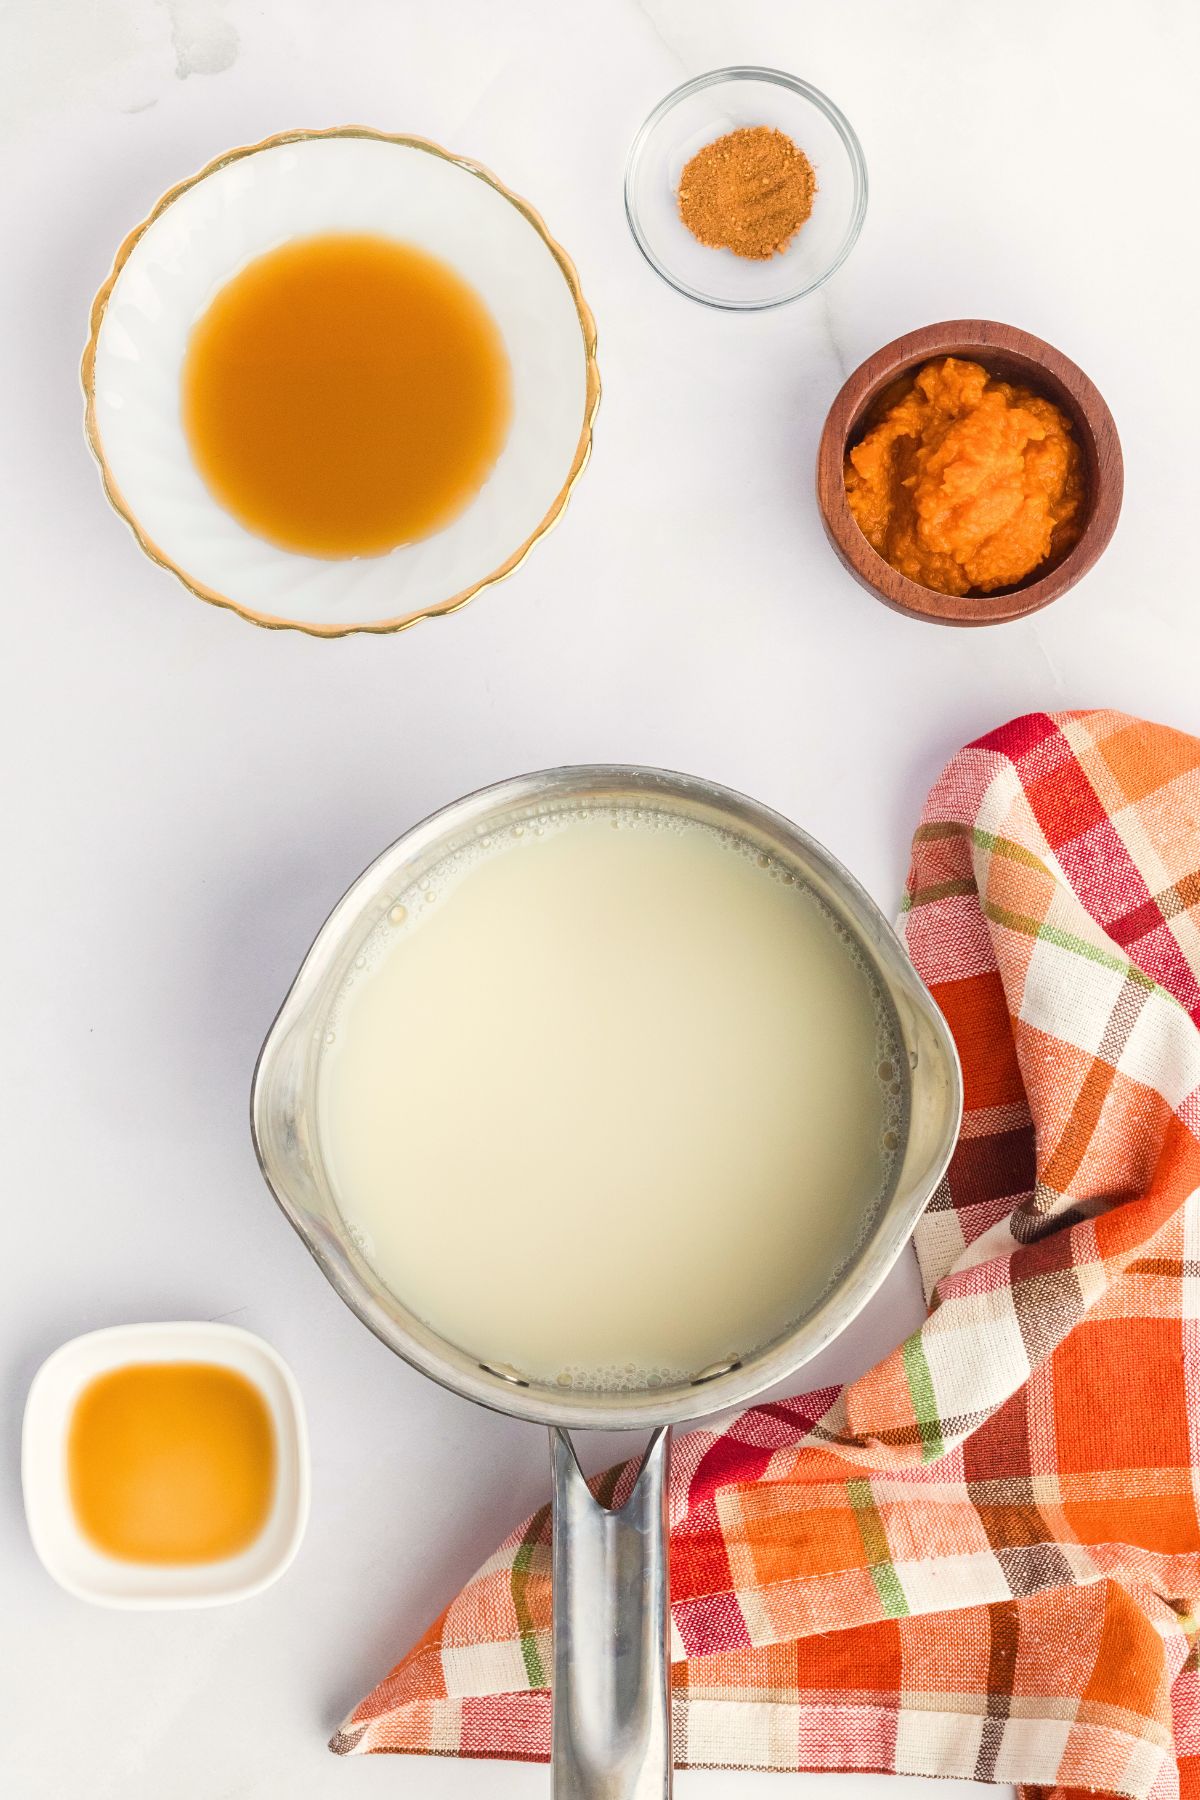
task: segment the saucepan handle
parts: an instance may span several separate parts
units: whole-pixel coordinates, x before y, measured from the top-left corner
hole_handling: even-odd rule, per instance
[[[553,1705],[552,1792],[555,1800],[664,1800],[672,1786],[669,1671],[667,1491],[670,1453],[669,1427],[662,1427],[651,1438],[632,1491],[618,1511],[603,1507],[589,1492],[567,1431],[551,1428],[553,1472]]]

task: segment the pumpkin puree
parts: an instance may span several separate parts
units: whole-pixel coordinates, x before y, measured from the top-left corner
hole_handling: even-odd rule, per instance
[[[978,363],[950,357],[926,364],[845,460],[845,480],[850,511],[872,547],[902,574],[928,588],[952,595],[989,592],[1020,582],[1051,556],[1057,557],[1078,539],[1083,523],[1084,479],[1082,457],[1068,419],[1056,405],[1029,389],[991,378]]]

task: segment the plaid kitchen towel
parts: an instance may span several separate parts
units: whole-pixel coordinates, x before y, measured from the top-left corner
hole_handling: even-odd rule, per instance
[[[889,1771],[1013,1782],[1046,1799],[1085,1789],[1150,1800],[1200,1791],[1200,968],[1200,740],[1110,712],[1025,716],[964,749],[936,783],[917,832],[901,928],[911,956],[950,1021],[964,1066],[966,1109],[961,1142],[915,1238],[931,1311],[924,1325],[879,1366],[849,1386],[754,1408],[723,1431],[694,1431],[677,1440],[671,1501],[675,1744],[681,1766]],[[512,1534],[420,1642],[349,1716],[334,1749],[544,1759],[549,1752],[550,1551],[547,1508]],[[618,1503],[633,1478],[628,1464],[598,1484]]]

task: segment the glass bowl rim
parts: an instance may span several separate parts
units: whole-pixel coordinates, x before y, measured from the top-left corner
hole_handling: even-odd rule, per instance
[[[760,65],[730,65],[694,77],[671,90],[656,104],[632,140],[626,161],[624,184],[625,212],[630,231],[645,260],[666,283],[690,299],[723,311],[759,311],[789,304],[816,291],[841,267],[858,239],[866,213],[869,193],[868,173],[860,140],[844,114],[828,96],[810,83],[787,72]],[[653,252],[643,232],[632,190],[641,160],[652,132],[681,101],[710,87],[735,80],[757,80],[785,88],[810,103],[827,118],[840,139],[850,162],[855,193],[848,226],[834,257],[818,276],[780,295],[748,299],[722,298],[701,290],[675,275]]]

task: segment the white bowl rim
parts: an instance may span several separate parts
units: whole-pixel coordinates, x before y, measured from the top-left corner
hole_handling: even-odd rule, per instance
[[[282,1576],[296,1558],[307,1527],[311,1503],[310,1451],[304,1402],[294,1372],[274,1346],[258,1334],[226,1322],[199,1319],[118,1323],[74,1336],[57,1346],[42,1362],[29,1385],[23,1414],[21,1456],[22,1493],[28,1529],[37,1557],[53,1580],[76,1599],[119,1610],[180,1610],[228,1603],[258,1595]],[[47,1384],[63,1363],[86,1358],[89,1351],[99,1351],[102,1357],[92,1374],[146,1360],[146,1350],[168,1356],[185,1335],[218,1345],[224,1343],[267,1365],[279,1380],[286,1402],[279,1453],[293,1457],[295,1473],[295,1502],[279,1555],[256,1575],[225,1585],[216,1577],[210,1587],[185,1594],[145,1591],[124,1593],[98,1589],[77,1578],[65,1564],[47,1520],[33,1441],[47,1402],[44,1397]],[[222,1563],[186,1566],[212,1569],[218,1578]],[[238,1369],[261,1391],[261,1384],[243,1368]],[[163,1565],[164,1577],[175,1565]]]
[[[516,570],[543,536],[558,522],[590,457],[600,393],[595,319],[583,295],[575,265],[532,205],[512,191],[488,168],[423,136],[389,133],[363,125],[284,130],[251,144],[229,149],[165,191],[118,247],[111,270],[93,300],[87,341],[79,369],[85,400],[84,435],[97,465],[105,497],[151,561],[171,574],[196,598],[231,611],[250,623],[269,629],[293,629],[318,638],[337,638],[357,633],[388,634],[404,630],[424,619],[448,616]],[[264,613],[194,579],[151,537],[122,493],[106,454],[98,422],[95,371],[97,345],[111,296],[126,263],[145,233],[182,193],[241,159],[288,144],[340,138],[370,140],[426,152],[460,168],[489,186],[526,219],[556,262],[570,292],[580,326],[585,360],[585,400],[579,440],[564,482],[537,526],[501,564],[454,594],[407,613],[380,620],[322,623]]]

